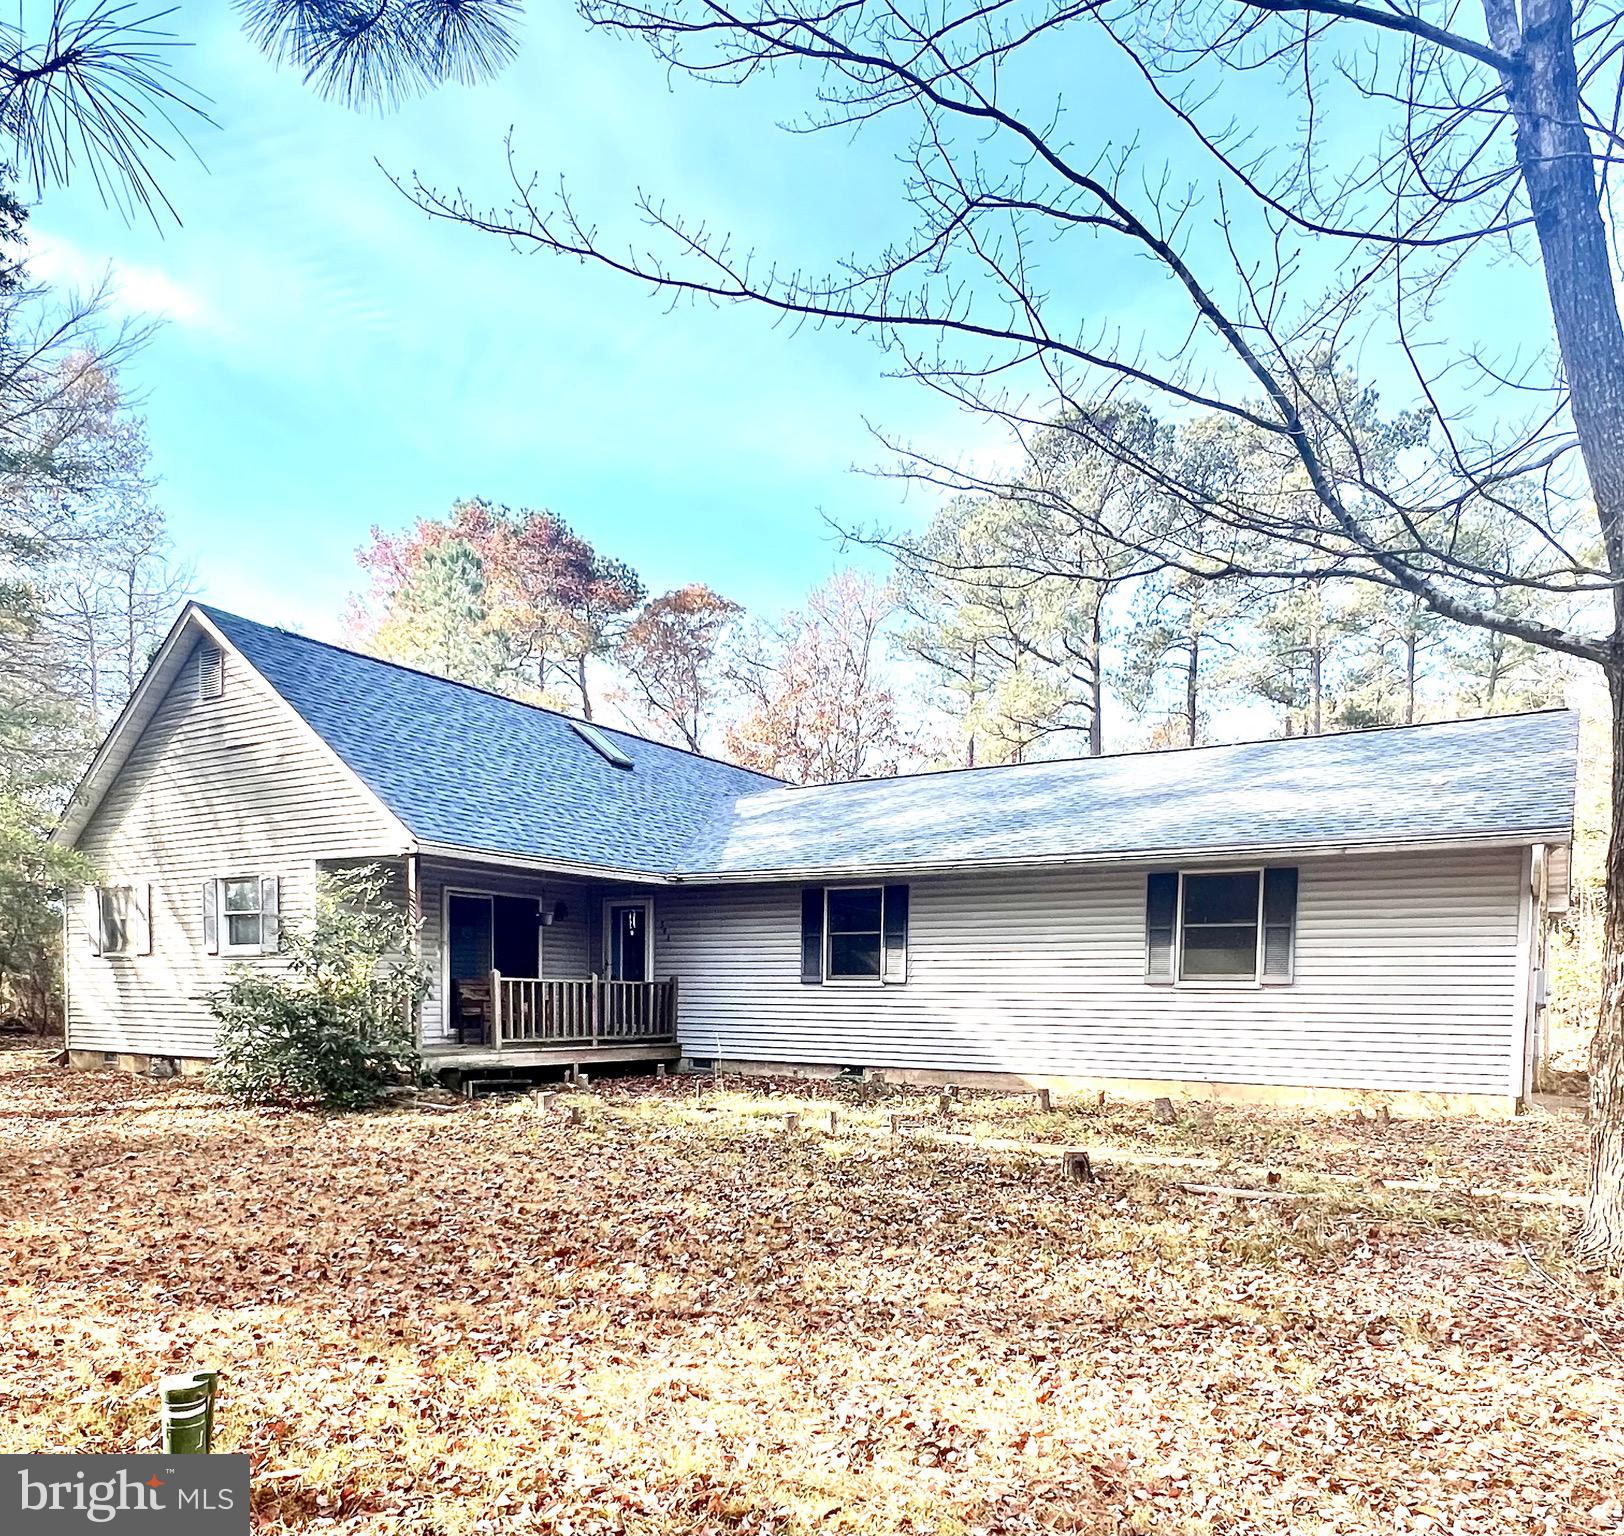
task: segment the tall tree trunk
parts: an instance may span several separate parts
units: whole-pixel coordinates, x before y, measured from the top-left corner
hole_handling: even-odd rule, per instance
[[[584,719],[590,722],[593,718],[593,713],[587,678],[587,657],[583,654],[576,659],[576,684],[580,695]]]
[[[1405,675],[1406,697],[1404,720],[1406,724],[1413,724],[1415,719],[1418,637],[1414,629],[1412,613],[1412,626],[1406,634],[1406,671]]]
[[[1317,736],[1323,732],[1322,695],[1323,661],[1317,634],[1310,656],[1310,734]]]
[[[979,648],[973,641],[970,649],[968,683],[969,718],[973,723],[979,698],[978,672]],[[975,727],[971,722],[967,734],[967,757],[966,766],[973,769],[976,765],[976,751],[977,745]]]
[[[1189,746],[1197,745],[1198,732],[1197,727],[1200,639],[1199,633],[1192,633],[1187,652],[1186,691],[1186,707],[1188,723],[1187,741]]]
[[[1088,734],[1089,756],[1100,756],[1103,751],[1103,599],[1094,606],[1091,623],[1090,640],[1091,669],[1090,688],[1091,711]]]
[[[1608,669],[1613,711],[1613,830],[1606,863],[1607,916],[1603,986],[1592,1059],[1590,1200],[1579,1246],[1586,1259],[1624,1267],[1624,1004],[1619,971],[1624,920],[1624,814],[1624,542],[1624,339],[1596,177],[1596,156],[1587,132],[1579,92],[1571,0],[1524,0],[1520,21],[1515,0],[1482,0],[1492,41],[1519,64],[1502,78],[1516,127],[1516,152],[1533,219],[1575,427],[1597,512],[1613,593],[1613,664]]]
[[[1606,856],[1606,902],[1603,973],[1599,1014],[1590,1057],[1590,1159],[1587,1209],[1578,1242],[1581,1258],[1616,1267],[1624,1253],[1624,968],[1624,840],[1618,833],[1624,822],[1624,669],[1613,668],[1608,676],[1611,701],[1611,803],[1613,831]]]

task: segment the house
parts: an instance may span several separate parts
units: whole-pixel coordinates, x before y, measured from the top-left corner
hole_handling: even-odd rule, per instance
[[[208,997],[235,965],[276,967],[280,928],[306,918],[323,867],[378,862],[415,915],[434,983],[420,1020],[426,1058],[464,1073],[604,1062],[687,1060],[777,1071],[868,1068],[898,1079],[1087,1085],[1138,1096],[1177,1093],[1346,1100],[1368,1092],[1478,1110],[1510,1110],[1529,1089],[1538,1029],[1545,920],[1565,905],[1574,800],[1576,720],[1562,711],[1234,745],[918,775],[805,788],[197,605],[184,612],[78,787],[55,835],[92,857],[102,880],[67,907],[68,1046],[76,1064],[206,1063],[214,1046]]]

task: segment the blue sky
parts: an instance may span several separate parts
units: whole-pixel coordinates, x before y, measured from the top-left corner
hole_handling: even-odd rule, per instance
[[[791,81],[741,93],[672,80],[634,46],[589,33],[570,9],[528,6],[520,59],[492,86],[445,89],[388,115],[360,114],[323,101],[257,55],[225,7],[188,4],[173,18],[175,31],[193,42],[179,69],[209,93],[219,127],[192,133],[201,164],[180,159],[162,179],[184,222],[158,231],[101,207],[88,181],[48,194],[33,220],[34,264],[44,277],[86,285],[112,264],[117,304],[165,323],[126,376],[147,412],[161,492],[179,551],[196,562],[201,593],[222,605],[321,634],[336,634],[345,596],[358,585],[353,553],[373,524],[399,528],[468,494],[555,509],[605,551],[633,561],[655,591],[700,578],[759,612],[791,605],[842,559],[822,519],[912,521],[929,515],[930,499],[851,470],[885,458],[864,424],[871,421],[942,456],[997,454],[999,437],[917,385],[884,377],[887,361],[864,337],[776,328],[760,312],[669,307],[618,278],[427,219],[391,187],[378,165],[499,204],[505,198],[504,134],[546,186],[563,176],[587,208],[635,239],[626,211],[639,186],[734,232],[740,244],[826,261],[906,229],[893,141],[775,132],[803,100]],[[1092,317],[1131,335],[1147,324],[1176,346],[1186,317],[1159,302],[1155,275],[1143,261],[1102,261],[1069,285]],[[1118,143],[1137,135],[1150,165],[1182,147],[1109,56],[1091,58],[1084,111]],[[1077,60],[1040,57],[1026,88],[1037,98],[1077,78]],[[1457,297],[1481,306],[1488,278]]]
[[[805,177],[860,214],[842,144],[770,135],[770,113],[747,133],[732,101],[690,88],[677,96],[637,52],[587,35],[570,12],[530,10],[521,59],[493,87],[445,90],[388,115],[360,114],[322,101],[258,56],[221,7],[186,7],[174,29],[194,41],[180,68],[210,93],[219,127],[191,134],[203,164],[178,161],[162,179],[185,223],[159,232],[102,208],[88,182],[48,194],[32,218],[32,262],[42,276],[85,287],[111,264],[119,308],[164,319],[161,331],[125,375],[144,406],[172,533],[209,599],[268,619],[331,634],[356,576],[353,554],[373,523],[399,527],[468,493],[555,509],[602,548],[634,562],[655,590],[700,578],[758,610],[791,604],[841,559],[820,516],[908,518],[928,509],[850,467],[882,456],[863,425],[867,417],[948,448],[985,429],[883,373],[883,359],[858,337],[785,332],[744,311],[677,311],[609,276],[553,259],[517,256],[496,241],[428,220],[389,185],[379,167],[503,194],[503,137],[512,124],[521,155],[582,190],[613,189],[613,210],[639,182],[785,245],[805,233],[801,213],[775,199],[741,200],[749,186]]]

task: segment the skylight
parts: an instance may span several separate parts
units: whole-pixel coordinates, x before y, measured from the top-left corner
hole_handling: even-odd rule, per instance
[[[607,761],[617,767],[630,770],[635,766],[631,757],[617,745],[599,728],[585,721],[571,720],[573,730]]]

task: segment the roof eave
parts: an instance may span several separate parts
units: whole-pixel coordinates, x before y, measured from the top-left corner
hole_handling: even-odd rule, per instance
[[[1418,851],[1446,852],[1488,848],[1520,848],[1534,843],[1571,841],[1573,827],[1570,823],[1437,838],[1367,840],[1349,839],[1311,843],[1253,844],[1115,850],[1107,852],[903,862],[784,866],[758,871],[682,871],[670,879],[675,884],[734,884],[952,874],[973,870],[1033,870],[1088,867],[1152,867],[1198,863],[1260,862],[1287,859],[1312,859]]]
[[[464,845],[419,839],[415,850],[425,857],[493,864],[554,875],[660,886],[678,883],[674,875],[610,865],[535,856],[476,848]]]

